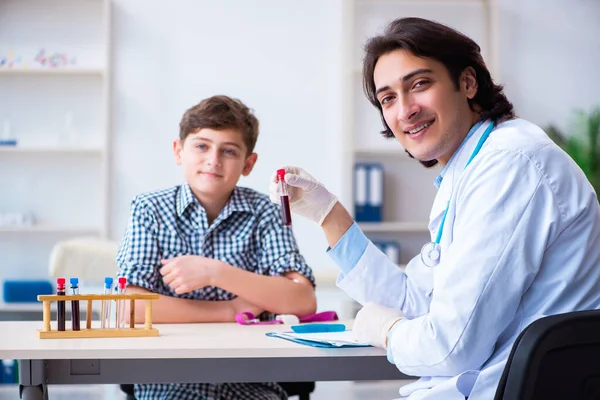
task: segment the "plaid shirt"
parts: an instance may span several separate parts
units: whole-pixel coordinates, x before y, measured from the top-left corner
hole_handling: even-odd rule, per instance
[[[247,188],[235,187],[229,202],[209,227],[206,212],[196,199],[188,185],[184,184],[170,189],[139,195],[132,202],[131,217],[116,259],[120,269],[118,275],[126,277],[129,285],[135,285],[163,295],[181,298],[218,301],[235,299],[236,295],[217,287],[205,287],[192,292],[179,295],[163,282],[159,271],[161,259],[185,255],[199,255],[220,260],[234,266],[263,275],[280,276],[289,271],[299,272],[314,282],[312,272],[299,252],[292,230],[283,226],[279,207],[270,202],[267,196]],[[229,383],[223,384],[150,384],[136,385],[135,391],[137,400],[199,400],[286,399],[286,394],[277,383]],[[201,371],[197,378],[202,379]]]

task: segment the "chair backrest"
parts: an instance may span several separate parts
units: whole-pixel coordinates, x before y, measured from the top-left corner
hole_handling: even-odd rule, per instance
[[[600,398],[600,310],[572,312],[545,317],[533,322],[521,332],[514,343],[501,378],[494,400],[533,400],[544,399],[595,400]]]

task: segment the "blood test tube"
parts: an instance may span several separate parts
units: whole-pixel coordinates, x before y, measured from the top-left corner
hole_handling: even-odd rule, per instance
[[[288,186],[284,178],[286,173],[285,169],[277,169],[277,176],[279,188],[282,216],[284,226],[292,226],[292,221],[289,198]]]
[[[71,300],[71,310],[72,330],[76,331],[80,331],[80,309],[79,300]],[[72,277],[71,279],[70,277],[71,293],[73,295],[79,295],[78,278]]]
[[[58,300],[57,303],[57,331],[65,331],[66,317],[66,309],[64,300]],[[65,289],[65,285],[66,279],[64,278],[57,278],[57,295],[62,296],[66,295]]]
[[[125,327],[124,323],[125,323],[124,315],[125,309],[125,304],[126,300],[117,300],[116,305],[116,329],[124,329]],[[117,294],[126,294],[126,289],[127,281],[125,277],[118,277],[118,285]]]

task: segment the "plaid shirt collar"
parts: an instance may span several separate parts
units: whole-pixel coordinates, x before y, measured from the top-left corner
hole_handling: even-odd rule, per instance
[[[240,193],[240,191],[236,185],[229,200],[220,214],[227,216],[231,215],[234,212],[247,212],[255,215],[255,209],[252,208],[247,197]],[[188,183],[184,183],[181,187],[181,189],[177,198],[177,210],[178,216],[182,216],[186,210],[191,204],[196,203],[200,206],[200,208],[204,213],[204,209],[200,204],[194,195]]]

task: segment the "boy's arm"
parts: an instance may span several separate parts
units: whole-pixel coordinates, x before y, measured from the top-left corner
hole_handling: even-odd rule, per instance
[[[267,276],[243,270],[224,263],[222,267],[216,272],[213,285],[224,289],[235,294],[262,309],[278,314],[293,314],[301,317],[315,313],[316,309],[316,298],[312,282],[302,274],[292,271],[287,272],[282,276]]]
[[[219,287],[248,301],[247,308],[239,311],[250,311],[257,315],[256,308],[260,308],[260,312],[267,311],[279,314],[291,314],[302,316],[314,313],[316,309],[316,301],[313,284],[310,279],[300,273],[293,270],[295,268],[312,278],[310,271],[306,272],[303,259],[296,252],[289,254],[284,254],[271,269],[260,269],[256,272],[247,271],[228,264],[219,260],[201,256],[187,255],[177,257],[167,260],[163,260],[164,265],[159,271],[165,284],[178,294],[188,293],[206,286],[214,286]],[[213,305],[208,303],[203,308],[209,308]],[[222,301],[218,303],[227,303]]]
[[[128,291],[132,293],[158,293],[162,278],[158,272],[158,267],[161,263],[161,254],[158,237],[158,225],[155,213],[138,197],[132,202],[130,219],[122,242],[116,257],[116,263],[120,268],[117,276],[126,277],[128,282]],[[252,311],[259,315],[262,310],[240,299],[216,302],[176,298],[171,296],[159,295],[160,299],[153,304],[153,322],[163,323],[209,322],[228,321],[233,322],[236,313],[242,311]],[[136,301],[136,322],[142,322],[144,317],[144,309],[145,305],[143,301]],[[129,302],[127,302],[127,319],[129,315]]]
[[[178,294],[190,292],[205,286],[216,286],[236,295],[264,310],[278,314],[293,314],[301,317],[314,313],[316,309],[316,299],[314,291],[312,272],[299,252],[291,229],[283,226],[278,206],[270,205],[265,209],[260,211],[259,227],[252,233],[258,237],[256,248],[257,264],[253,271],[248,271],[215,259],[199,256],[185,255],[162,261],[163,265],[159,272],[162,276],[162,281]]]
[[[227,290],[258,306],[263,307],[268,311],[280,314],[292,314],[302,317],[316,312],[316,298],[314,290],[314,278],[310,268],[299,251],[292,229],[283,225],[280,208],[274,204],[270,204],[260,212],[260,219],[257,233],[259,238],[258,261],[256,269],[253,273],[229,266],[221,269],[216,277],[220,284]]]
[[[256,315],[260,314],[263,310],[239,298],[227,301],[209,301],[177,298],[163,295],[159,295],[159,300],[155,300],[152,307],[153,315],[152,319],[154,323],[187,323],[210,322],[233,322],[237,313],[244,311],[250,311]],[[144,323],[145,307],[145,301],[135,301],[135,323]],[[128,286],[127,293],[152,293],[150,290],[136,286]],[[126,302],[126,310],[125,314],[127,324],[129,321],[129,302]]]

